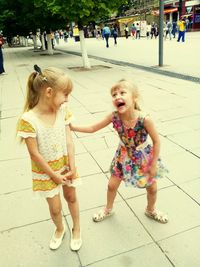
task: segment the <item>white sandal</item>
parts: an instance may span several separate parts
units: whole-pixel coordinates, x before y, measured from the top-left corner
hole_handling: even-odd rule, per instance
[[[167,215],[157,210],[155,210],[152,212],[151,212],[146,209],[145,211],[145,215],[150,218],[156,221],[164,224],[168,222],[169,220]]]
[[[107,218],[108,217],[112,215],[113,215],[114,212],[110,209],[105,208],[98,211],[98,212],[93,215],[93,221],[96,222],[100,222]]]

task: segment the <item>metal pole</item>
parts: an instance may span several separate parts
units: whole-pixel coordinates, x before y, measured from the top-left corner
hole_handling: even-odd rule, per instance
[[[164,13],[164,2],[163,0],[159,0],[159,66],[162,67],[163,65],[163,29]]]

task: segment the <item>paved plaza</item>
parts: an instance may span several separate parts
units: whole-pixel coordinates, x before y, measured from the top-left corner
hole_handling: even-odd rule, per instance
[[[92,69],[87,71],[80,68],[82,64],[81,57],[72,53],[80,53],[79,44],[70,40],[68,44],[62,43],[56,47],[55,54],[50,56],[43,52],[39,51],[34,52],[32,47],[5,48],[4,53],[6,75],[0,75],[0,175],[1,179],[0,194],[0,267],[114,267],[200,267],[200,262],[200,141],[200,84],[189,80],[172,77],[154,72],[132,67],[125,64],[119,65],[91,58]],[[32,199],[30,161],[26,147],[16,141],[16,123],[22,111],[24,102],[27,77],[33,70],[33,64],[37,64],[43,68],[54,66],[64,69],[69,74],[73,81],[74,89],[69,101],[69,106],[75,117],[76,124],[86,124],[96,121],[112,110],[112,105],[109,91],[112,85],[122,77],[134,81],[140,89],[144,110],[150,113],[156,124],[161,140],[161,156],[169,170],[168,177],[160,180],[158,184],[159,189],[158,193],[157,208],[167,213],[169,217],[169,224],[163,225],[151,220],[144,215],[146,200],[146,191],[127,187],[123,184],[119,187],[114,209],[116,214],[100,223],[93,223],[92,214],[105,205],[110,164],[119,140],[111,125],[94,134],[73,133],[76,152],[76,164],[83,182],[77,191],[80,205],[81,228],[83,241],[83,245],[79,252],[72,252],[69,247],[71,220],[66,203],[63,201],[63,217],[68,226],[66,235],[60,248],[56,251],[49,250],[48,245],[55,226],[51,221],[46,201],[40,199],[36,200]],[[158,64],[158,58],[153,56],[158,53],[156,40],[137,40],[119,38],[117,48],[110,39],[110,48],[106,49],[104,41],[93,39],[86,40],[89,55],[137,64],[151,68]],[[186,38],[186,43],[178,43],[174,40],[168,40],[164,42],[165,53],[163,70],[200,78],[200,70],[199,49],[200,33],[187,33]]]

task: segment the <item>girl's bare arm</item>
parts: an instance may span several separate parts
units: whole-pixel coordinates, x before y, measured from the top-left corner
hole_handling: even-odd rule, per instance
[[[71,124],[70,125],[70,129],[74,131],[81,132],[89,133],[93,133],[105,127],[111,123],[112,119],[112,114],[110,114],[105,117],[105,118],[98,122],[91,125],[85,126],[79,126]]]
[[[71,175],[67,178],[70,179],[71,177],[71,179],[75,178],[76,174],[75,159],[75,154],[74,143],[72,137],[71,131],[69,125],[66,126],[67,143],[68,158],[69,162],[70,172],[68,175],[70,174]]]

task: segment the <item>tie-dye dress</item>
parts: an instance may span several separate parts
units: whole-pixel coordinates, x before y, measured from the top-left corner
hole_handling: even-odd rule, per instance
[[[124,126],[117,112],[114,112],[112,120],[114,129],[117,131],[119,136],[121,140],[117,150],[111,164],[110,171],[112,176],[114,176],[124,181],[127,186],[132,186],[140,188],[144,188],[151,185],[155,180],[155,179],[163,177],[168,171],[164,166],[160,158],[157,161],[157,173],[155,177],[149,177],[148,172],[153,156],[153,150],[152,146],[148,141],[148,133],[144,127],[145,115],[141,113],[139,116],[135,125],[133,128],[128,128]]]

